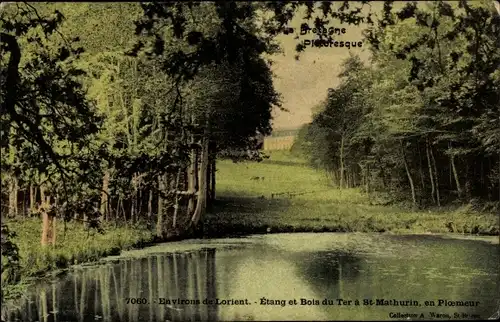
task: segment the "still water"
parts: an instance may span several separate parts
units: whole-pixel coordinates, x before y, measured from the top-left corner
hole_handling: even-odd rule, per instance
[[[482,240],[456,239],[425,235],[392,235],[345,233],[308,234],[279,234],[230,239],[194,240],[163,244],[109,258],[95,266],[77,268],[50,283],[46,282],[32,287],[26,297],[3,308],[3,320],[12,321],[179,321],[224,320],[410,320],[487,319],[497,311],[500,297],[499,269],[500,253],[497,238]],[[458,306],[467,303],[475,306]]]

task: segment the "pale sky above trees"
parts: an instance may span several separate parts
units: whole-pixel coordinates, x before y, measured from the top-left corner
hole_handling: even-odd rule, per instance
[[[299,61],[295,60],[295,47],[298,42],[314,38],[313,34],[299,35],[299,39],[294,39],[295,35],[282,35],[278,37],[285,53],[270,58],[275,62],[272,68],[275,74],[275,89],[283,95],[283,107],[290,111],[287,112],[276,110],[274,114],[274,129],[280,129],[295,128],[311,121],[311,112],[314,106],[325,99],[328,87],[335,87],[339,82],[338,78],[341,62],[351,54],[359,55],[365,62],[369,57],[367,44],[360,48],[307,48],[301,55]],[[332,22],[328,25],[337,28],[346,28],[346,33],[338,37],[338,41],[363,41],[362,33],[363,27]],[[299,14],[293,20],[291,25],[298,33],[301,24],[305,22]],[[374,9],[380,7],[383,2],[372,4]],[[308,26],[313,27],[313,20],[308,22]]]
[[[315,106],[326,98],[327,88],[338,86],[339,82],[338,76],[341,62],[349,57],[349,53],[360,56],[363,61],[367,62],[369,57],[368,48],[366,42],[361,49],[357,48],[352,49],[342,48],[308,48],[302,53],[299,62],[294,59],[296,44],[304,39],[314,38],[310,36],[299,36],[299,40],[294,39],[294,35],[288,35],[278,36],[284,50],[284,55],[277,55],[272,57],[275,63],[272,69],[275,73],[275,88],[283,95],[283,107],[289,110],[289,112],[275,110],[273,123],[275,129],[281,129],[296,128],[311,121],[312,111]],[[329,27],[346,27],[346,33],[338,37],[339,41],[358,41],[363,39],[362,34],[363,26],[343,25],[331,21]],[[290,26],[298,30],[304,21],[301,16],[297,15]],[[383,1],[376,1],[371,4],[373,12],[378,12],[382,9]],[[405,1],[396,1],[394,5],[396,9],[404,5]],[[307,23],[312,27],[313,21]],[[426,3],[422,0],[421,5]],[[354,7],[356,2],[352,1]]]

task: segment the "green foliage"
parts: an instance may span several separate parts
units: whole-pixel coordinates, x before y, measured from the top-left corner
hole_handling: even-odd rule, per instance
[[[280,52],[275,38],[302,7],[318,28],[331,18],[353,24],[370,23],[366,35],[372,46],[373,62],[368,68],[356,56],[344,61],[340,86],[330,90],[323,104],[318,107],[313,122],[302,129],[293,150],[308,157],[310,164],[327,170],[327,177],[319,177],[316,171],[306,168],[303,161],[274,160],[289,165],[297,179],[281,183],[266,162],[253,168],[267,173],[264,177],[277,179],[264,187],[235,182],[221,175],[221,192],[230,194],[243,187],[261,196],[270,189],[320,186],[329,190],[308,199],[298,198],[294,209],[279,215],[280,203],[271,204],[276,210],[254,217],[253,207],[263,206],[258,202],[251,202],[249,216],[234,218],[238,212],[221,212],[218,223],[233,219],[236,226],[266,227],[285,222],[294,229],[377,231],[410,227],[422,213],[393,213],[384,218],[385,208],[362,207],[352,216],[350,205],[339,206],[354,197],[364,201],[374,196],[361,194],[360,189],[389,193],[406,201],[410,195],[421,205],[461,199],[487,198],[494,204],[500,195],[499,66],[499,18],[487,4],[469,5],[463,0],[456,6],[440,1],[426,7],[410,3],[397,13],[388,0],[378,22],[347,1],[342,3],[298,2],[255,3],[181,3],[10,3],[0,8],[1,153],[2,191],[2,215],[15,216],[22,200],[30,199],[30,210],[23,206],[24,216],[38,216],[44,211],[35,211],[43,190],[52,203],[47,215],[76,220],[67,245],[48,249],[38,246],[40,227],[38,219],[23,218],[27,230],[14,222],[22,236],[16,238],[2,225],[2,256],[7,266],[2,266],[2,281],[17,282],[16,267],[21,266],[22,276],[98,258],[129,244],[145,231],[114,227],[112,234],[104,234],[112,219],[117,226],[146,222],[150,229],[154,223],[179,236],[191,220],[193,202],[203,206],[198,168],[205,168],[214,187],[214,159],[229,158],[235,161],[265,159],[259,149],[263,136],[271,134],[271,111],[280,105],[280,97],[274,89],[270,64],[263,56]],[[319,214],[304,218],[318,201],[327,201]],[[339,187],[357,188],[331,194],[331,181]],[[442,219],[433,215],[423,218],[440,227]],[[93,241],[83,236],[96,230],[100,232]],[[488,229],[477,225],[482,219],[470,219],[480,232]],[[225,162],[219,163],[228,169],[244,166]],[[362,211],[372,211],[375,215],[363,218]],[[19,242],[20,260],[12,240]],[[231,172],[232,180],[241,176]],[[123,232],[129,237],[115,237]]]
[[[23,220],[9,220],[8,224],[10,228],[9,240],[16,244],[17,254],[22,257],[6,262],[3,256],[7,256],[8,247],[4,247],[4,228],[2,224],[2,275],[4,275],[4,265],[16,265],[16,268],[8,270],[15,273],[24,282],[28,283],[31,278],[42,276],[50,271],[67,268],[72,265],[95,261],[105,256],[118,255],[121,250],[130,248],[138,244],[151,241],[154,236],[142,225],[137,225],[133,227],[116,227],[106,224],[102,225],[103,235],[88,231],[81,223],[75,222],[68,223],[66,228],[59,226],[57,233],[64,242],[54,248],[46,249],[39,245],[39,238],[41,231],[41,226],[37,219],[32,218]],[[2,281],[2,289],[15,295],[12,291],[15,287],[13,281]]]
[[[20,259],[18,246],[12,240],[16,237],[16,233],[10,230],[6,224],[2,223],[1,230],[1,251],[2,261],[1,278],[2,286],[4,283],[9,284],[13,284],[17,282],[20,278],[19,273],[20,264],[19,263]]]
[[[462,1],[456,6],[441,1],[428,5],[408,4],[396,13],[388,1],[379,21],[365,32],[372,45],[372,67],[364,67],[351,58],[344,64],[341,84],[330,92],[310,125],[303,129],[295,149],[306,151],[310,162],[332,172],[337,172],[337,182],[344,177],[339,173],[347,170],[347,176],[352,178],[350,185],[393,192],[396,197],[408,198],[413,195],[414,203],[422,205],[474,198],[498,202],[500,194],[500,178],[497,173],[500,162],[498,134],[500,111],[497,104],[499,97],[498,67],[500,63],[499,36],[496,31],[500,25],[498,14],[486,3],[470,5]]]
[[[279,97],[273,86],[270,67],[260,55],[274,51],[257,26],[254,6],[250,4],[143,4],[98,4],[20,3],[7,5],[2,12],[2,77],[5,91],[2,95],[2,188],[2,198],[9,206],[2,209],[2,215],[17,216],[19,192],[30,201],[29,210],[22,206],[23,215],[38,216],[45,214],[85,222],[86,226],[100,231],[100,222],[112,219],[132,224],[147,217],[149,225],[164,213],[172,218],[180,208],[179,222],[192,215],[186,211],[186,203],[193,193],[187,190],[186,182],[192,157],[198,154],[203,140],[209,139],[211,160],[217,156],[238,159],[252,157],[260,159],[258,135],[270,134],[271,109],[279,105]],[[136,55],[129,54],[133,44],[140,42],[151,45]],[[42,201],[42,194],[49,197],[51,206],[45,210],[36,209]]]
[[[7,12],[2,14],[2,57],[9,57],[8,66],[2,69],[2,98],[2,146],[6,147],[8,142],[19,151],[29,147],[33,152],[22,159],[30,163],[23,165],[32,168],[37,167],[39,172],[48,172],[52,164],[63,170],[61,163],[66,156],[54,150],[51,145],[56,141],[65,140],[79,150],[88,144],[86,138],[98,129],[99,119],[95,117],[87,104],[80,84],[75,76],[81,75],[82,71],[67,64],[67,60],[81,52],[79,48],[73,49],[67,45],[57,48],[57,54],[51,54],[51,51],[39,35],[29,35],[30,31],[40,26],[44,35],[50,35],[62,21],[62,15],[57,12],[54,18],[39,19],[36,10],[29,5],[17,4],[19,12],[13,17],[9,17]],[[23,59],[23,52],[18,41],[22,37],[27,37],[26,41],[38,47],[36,52],[32,52]],[[11,128],[14,128],[14,138],[9,142],[7,137]]]
[[[42,185],[64,206],[50,209],[58,215],[67,219],[74,215],[68,210],[83,202],[72,204],[76,199],[90,201],[88,193],[81,187],[94,185],[95,162],[103,156],[102,151],[94,142],[93,138],[98,131],[102,119],[96,115],[87,100],[80,80],[85,73],[73,64],[83,50],[74,46],[75,38],[66,39],[57,29],[63,21],[63,15],[57,10],[51,15],[41,15],[35,7],[27,3],[17,3],[8,5],[7,10],[1,12],[1,23],[2,27],[1,42],[2,58],[6,64],[2,64],[1,73],[2,87],[1,123],[2,149],[2,175],[17,179],[19,188],[26,188],[29,182]],[[18,192],[9,189],[11,194]],[[90,206],[85,204],[84,210]]]

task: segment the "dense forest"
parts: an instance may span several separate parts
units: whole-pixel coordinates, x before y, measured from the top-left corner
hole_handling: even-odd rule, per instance
[[[362,187],[367,191],[389,192],[399,200],[410,200],[415,207],[441,206],[445,204],[471,202],[474,207],[490,210],[499,209],[500,187],[500,21],[492,2],[476,2],[471,4],[435,2],[430,4],[408,5],[398,13],[387,12],[383,24],[366,30],[366,37],[371,40],[371,61],[366,65],[355,55],[344,62],[340,85],[329,90],[323,103],[318,106],[312,122],[302,128],[293,149],[306,154],[312,165],[327,170],[337,187]]]
[[[208,4],[188,5],[142,5],[145,15],[141,17],[141,5],[137,3],[103,4],[18,4],[7,5],[3,10],[3,28],[10,33],[2,34],[2,47],[8,54],[4,55],[2,121],[2,181],[3,215],[14,217],[41,214],[44,221],[43,244],[56,242],[51,228],[58,217],[80,221],[97,228],[98,221],[114,220],[133,223],[139,220],[155,221],[158,238],[182,232],[197,223],[215,195],[215,160],[217,156],[235,158],[259,158],[258,148],[262,136],[271,133],[270,118],[271,109],[279,104],[279,98],[273,87],[269,66],[260,54],[271,49],[262,40],[252,35],[257,31],[254,16],[240,15],[237,32],[224,25],[225,10],[245,11],[252,10],[253,5],[246,4],[230,7]],[[184,24],[165,27],[157,31],[155,26],[169,23],[169,13],[182,18]],[[155,10],[166,16],[153,19],[148,16]],[[225,36],[227,44],[216,40]]]
[[[272,109],[282,108],[280,96],[274,88],[270,57],[281,50],[276,39],[301,7],[318,28],[332,19],[351,24],[366,23],[372,59],[368,66],[354,56],[344,63],[341,85],[329,90],[312,123],[303,128],[294,149],[305,153],[314,165],[326,169],[340,188],[362,186],[368,191],[396,192],[396,196],[410,200],[417,206],[441,205],[454,201],[466,202],[480,200],[482,205],[498,206],[500,195],[500,107],[499,103],[500,19],[491,2],[437,2],[428,5],[406,4],[402,10],[393,10],[391,1],[386,1],[383,12],[376,16],[347,2],[281,2],[53,3],[2,3],[0,8],[1,92],[1,218],[41,217],[41,245],[56,245],[56,224],[71,221],[99,230],[106,223],[121,225],[146,224],[161,241],[194,233],[216,196],[216,159],[262,160],[262,137],[271,134]],[[18,265],[18,254],[8,227],[2,222],[2,258],[2,274],[10,266]],[[366,0],[358,6],[370,7]],[[298,59],[303,48],[297,47]]]

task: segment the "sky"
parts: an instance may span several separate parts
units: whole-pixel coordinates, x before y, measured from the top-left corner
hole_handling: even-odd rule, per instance
[[[342,61],[348,58],[350,54],[358,55],[366,62],[369,57],[367,44],[363,40],[362,27],[338,24],[332,21],[327,27],[346,28],[346,33],[333,38],[338,41],[363,41],[363,44],[361,48],[309,47],[300,54],[299,61],[295,60],[295,48],[298,42],[308,39],[313,39],[318,37],[311,33],[304,35],[299,35],[299,39],[295,39],[295,35],[290,34],[277,36],[284,52],[270,57],[274,62],[271,68],[275,74],[274,81],[275,88],[282,96],[283,107],[289,111],[285,112],[276,109],[273,116],[273,126],[274,130],[281,129],[296,128],[311,121],[313,108],[326,98],[328,88],[337,86],[340,82],[338,77]],[[295,28],[295,34],[299,34],[301,23],[306,22],[312,29],[314,22],[303,20],[301,15],[297,15],[288,26]]]
[[[313,108],[326,98],[328,88],[337,86],[340,82],[338,77],[342,61],[348,58],[350,54],[359,55],[363,61],[368,62],[370,55],[368,51],[368,44],[364,41],[362,47],[353,49],[329,47],[313,48],[307,48],[301,54],[299,61],[295,60],[295,48],[298,41],[315,38],[311,34],[299,36],[298,40],[294,39],[295,35],[281,35],[277,38],[285,52],[271,57],[274,62],[272,69],[275,74],[274,83],[276,90],[282,95],[283,107],[290,111],[286,112],[276,109],[273,114],[273,129],[294,129],[311,121]],[[338,41],[363,41],[362,31],[366,26],[341,25],[337,22],[331,20],[329,27],[346,27],[346,33],[337,37]],[[307,22],[309,26],[313,26],[313,20],[308,22],[303,19],[301,14],[297,14],[289,25],[295,29],[296,33],[300,30],[301,23]],[[372,13],[380,13],[383,7],[383,1],[374,1],[369,4]],[[407,1],[394,1],[393,9],[398,9],[406,5]],[[494,4],[500,14],[500,0],[494,0]],[[423,6],[433,1],[423,1],[418,4]],[[358,2],[350,2],[352,7],[359,6]],[[458,4],[454,1],[447,1],[454,5]],[[471,3],[478,3],[482,1],[471,1]]]

